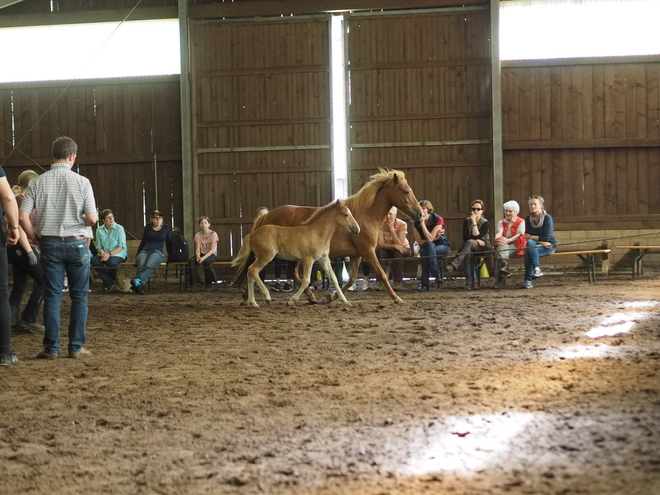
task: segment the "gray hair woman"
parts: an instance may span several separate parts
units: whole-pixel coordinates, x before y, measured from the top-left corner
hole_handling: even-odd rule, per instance
[[[525,233],[525,223],[523,219],[517,216],[521,208],[516,201],[512,200],[503,204],[504,214],[505,218],[499,221],[497,225],[494,242],[496,247],[496,256],[499,266],[497,269],[497,281],[495,285],[497,289],[504,288],[506,284],[506,278],[510,273],[508,263],[511,255],[515,253],[520,256],[525,252],[520,248],[524,248],[526,244]]]

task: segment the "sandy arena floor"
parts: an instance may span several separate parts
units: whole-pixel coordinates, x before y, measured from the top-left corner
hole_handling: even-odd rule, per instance
[[[349,293],[353,308],[346,310],[341,304],[285,306],[289,293],[273,293],[274,304],[254,309],[239,306],[240,294],[232,289],[180,294],[175,284],[160,283],[147,295],[91,293],[87,346],[94,354],[88,359],[34,360],[41,347],[41,335],[15,335],[12,344],[21,362],[0,372],[0,494],[15,494],[453,494],[660,494],[660,280],[602,276],[594,286],[575,276],[545,277],[531,290],[461,290],[459,281],[444,289],[418,294],[411,285],[400,293],[406,305],[394,305],[383,292]]]

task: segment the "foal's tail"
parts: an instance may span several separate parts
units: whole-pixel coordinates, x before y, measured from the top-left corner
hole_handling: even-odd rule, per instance
[[[245,235],[245,237],[241,248],[232,262],[232,267],[238,266],[238,268],[233,286],[239,288],[243,287],[247,281],[248,268],[255,260],[255,256],[250,247],[250,242],[251,234]]]

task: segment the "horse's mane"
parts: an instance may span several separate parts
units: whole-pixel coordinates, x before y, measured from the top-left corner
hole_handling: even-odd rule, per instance
[[[331,202],[325,206],[318,209],[307,219],[300,225],[304,225],[312,223],[317,219],[324,214],[329,210],[336,206],[337,201],[341,202],[342,204],[345,203],[345,200],[339,200]]]
[[[405,175],[402,171],[396,170],[386,170],[379,167],[379,172],[371,176],[370,179],[358,192],[346,199],[346,203],[354,215],[365,209],[371,207],[374,202],[376,195],[380,188],[392,181],[396,175],[399,180],[405,180]]]

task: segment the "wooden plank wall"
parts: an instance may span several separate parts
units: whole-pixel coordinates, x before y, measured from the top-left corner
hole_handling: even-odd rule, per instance
[[[598,63],[597,59],[582,64],[568,61],[561,65],[517,67],[504,67],[502,72],[503,106],[505,197],[518,200],[523,206],[530,195],[542,195],[560,230],[622,229],[655,227],[660,219],[660,197],[654,188],[660,181],[660,101],[659,96],[660,62],[650,59],[627,63]]]
[[[328,18],[323,17],[249,22],[194,22],[191,30],[193,69],[193,142],[194,155],[195,216],[208,215],[220,239],[218,249],[220,257],[235,254],[240,247],[243,235],[248,233],[258,206],[274,207],[285,204],[321,206],[332,200],[331,163],[331,127]]]
[[[482,198],[488,206],[492,204],[492,126],[489,37],[489,13],[487,9],[471,10],[401,14],[393,15],[349,16],[348,55],[350,78],[349,137],[352,149],[350,156],[350,180],[352,192],[357,191],[378,167],[395,168],[404,171],[418,199],[428,199],[433,203],[436,212],[446,219],[448,235],[456,248],[461,242],[461,222],[468,214],[471,199]]]
[[[20,173],[28,168],[41,172],[48,169],[52,162],[51,151],[52,142],[58,136],[67,135],[73,138],[79,146],[78,156],[79,172],[90,179],[100,209],[109,208],[113,210],[118,221],[135,237],[140,237],[144,226],[143,201],[147,210],[156,206],[165,212],[168,223],[182,227],[182,208],[180,102],[178,77],[160,77],[95,81],[77,81],[66,89],[66,82],[7,84],[0,85],[0,134],[3,139],[0,156],[11,184],[15,184]],[[16,143],[17,151],[12,152],[12,143]]]

